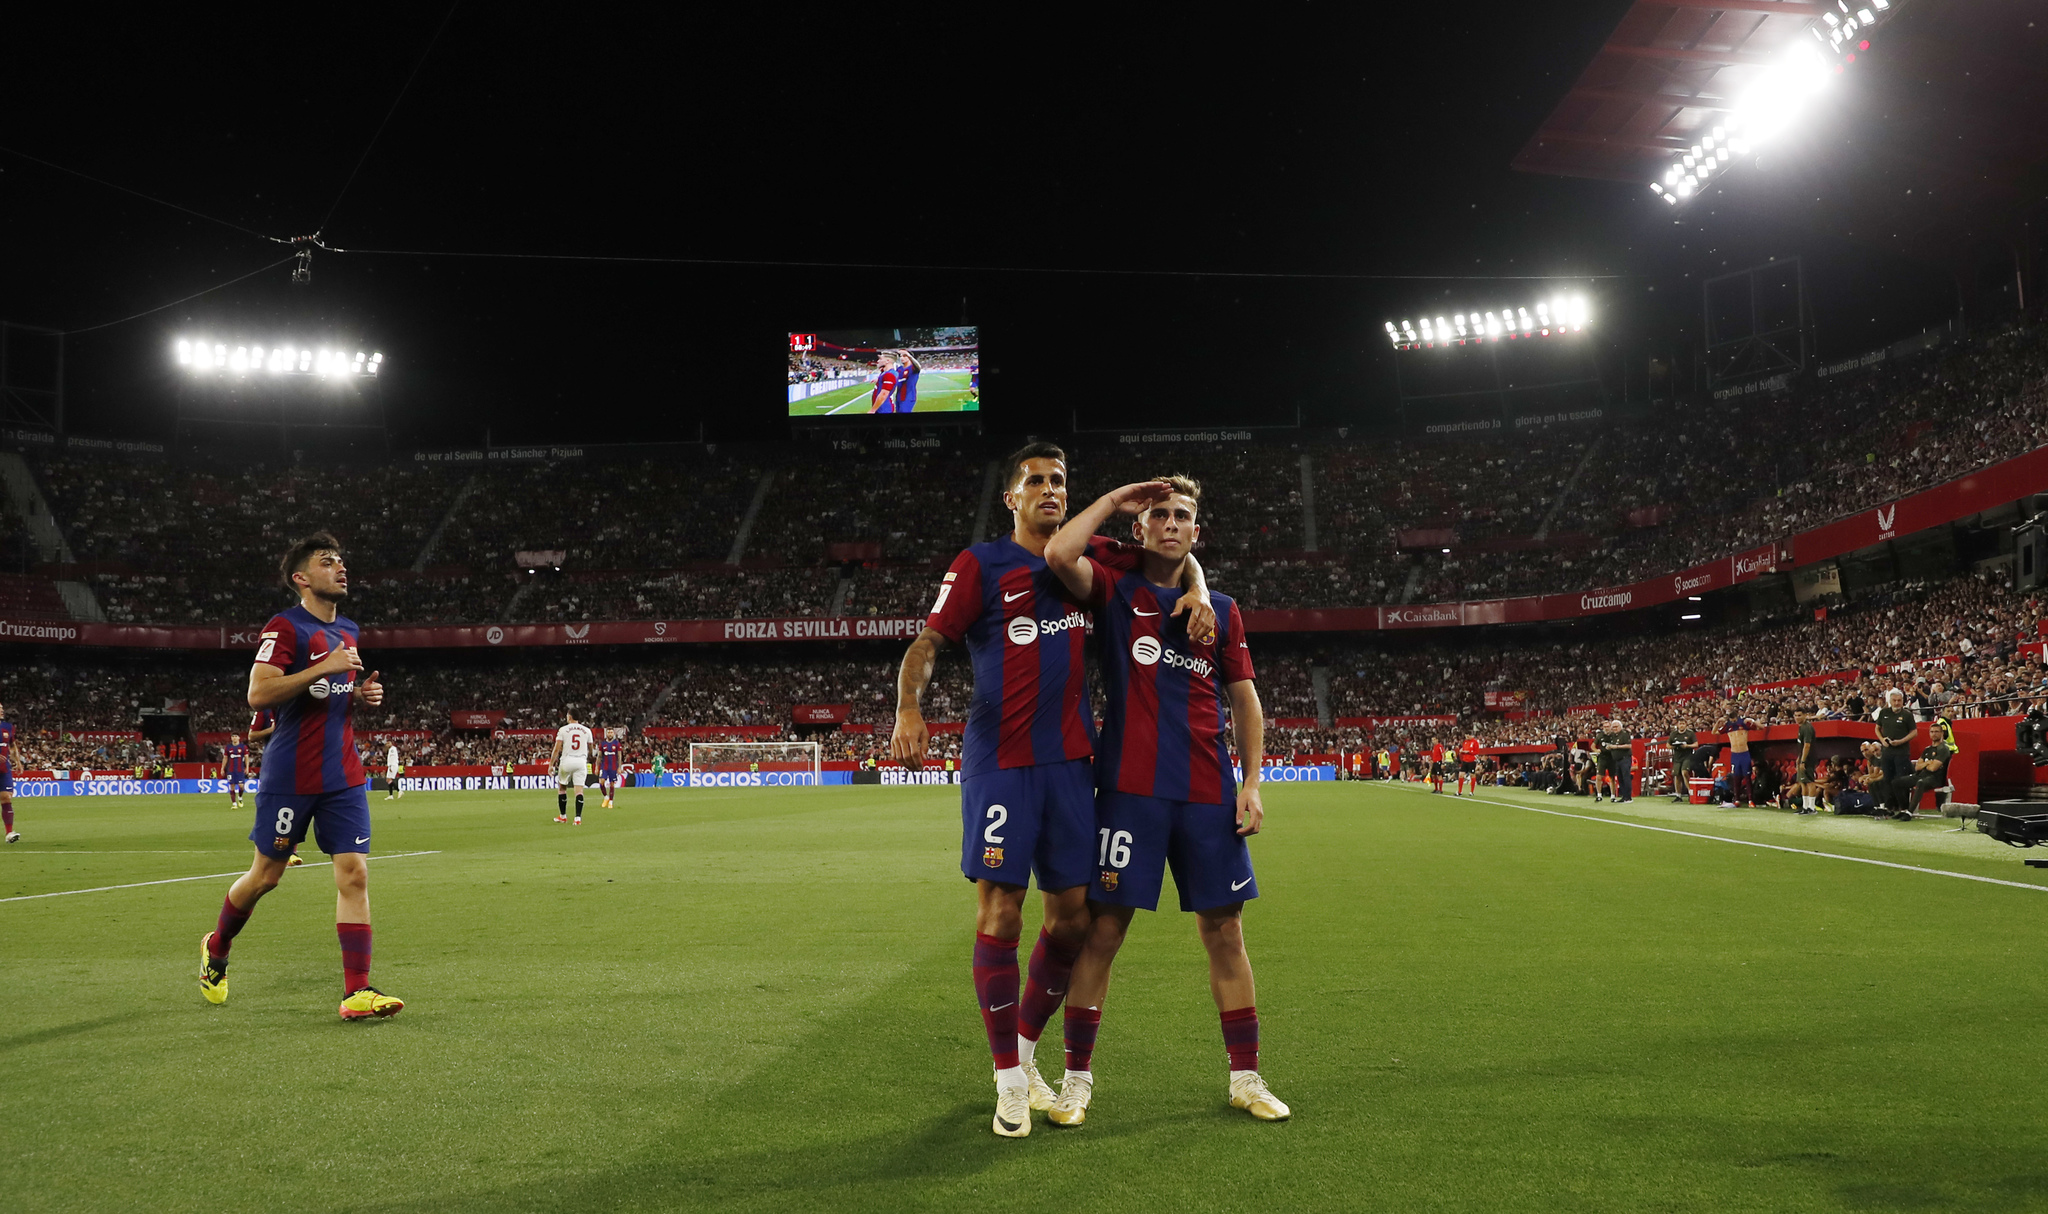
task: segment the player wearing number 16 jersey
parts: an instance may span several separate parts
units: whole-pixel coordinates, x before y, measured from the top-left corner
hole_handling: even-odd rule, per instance
[[[1167,609],[1198,535],[1199,484],[1183,475],[1120,487],[1075,517],[1050,541],[1046,560],[1068,589],[1098,609],[1108,709],[1096,765],[1098,849],[1096,878],[1088,896],[1095,917],[1087,944],[1074,971],[1066,1013],[1067,1073],[1049,1117],[1054,1124],[1074,1126],[1084,1122],[1094,1087],[1092,1056],[1111,968],[1136,909],[1156,910],[1166,867],[1171,865],[1182,911],[1195,913],[1229,1061],[1228,1102],[1261,1120],[1284,1120],[1291,1112],[1268,1088],[1258,1072],[1259,1032],[1253,972],[1242,939],[1243,903],[1258,896],[1246,838],[1262,829],[1261,769],[1263,721],[1241,615],[1231,598],[1210,594],[1219,627],[1210,639],[1191,637]],[[1140,569],[1121,573],[1084,554],[1085,539],[1118,509],[1139,505],[1135,531],[1145,547]],[[1234,777],[1226,736],[1226,705],[1245,771],[1241,786]]]
[[[1052,444],[1036,443],[1010,456],[1004,501],[1013,513],[1012,534],[962,551],[945,577],[925,627],[903,660],[891,757],[914,767],[922,764],[929,737],[918,703],[940,645],[965,642],[974,673],[974,693],[964,740],[961,873],[976,884],[977,910],[972,974],[996,1073],[997,1101],[993,1127],[998,1135],[1020,1137],[1030,1133],[1030,1109],[1050,1107],[1054,1094],[1038,1075],[1032,1053],[1044,1026],[1063,997],[1089,922],[1086,895],[1096,856],[1091,757],[1095,748],[1082,649],[1090,614],[1046,568],[1044,545],[1065,519],[1067,491],[1065,454]],[[1026,887],[1035,872],[1043,903],[1043,925],[1028,965],[1028,989],[1020,994],[1017,955]],[[1214,633],[1198,569],[1189,569],[1194,601],[1171,608],[1203,613],[1190,625],[1206,636]],[[1134,567],[1135,555],[1102,540],[1099,553],[1106,563]]]
[[[210,1003],[226,1002],[229,949],[262,897],[277,886],[294,850],[311,826],[321,849],[331,856],[337,891],[337,927],[345,976],[340,1015],[347,1020],[394,1015],[404,1004],[368,985],[372,935],[367,895],[367,857],[371,833],[364,772],[353,731],[355,704],[382,705],[384,690],[376,671],[362,677],[356,624],[337,613],[349,590],[339,541],[323,531],[298,542],[281,560],[281,580],[300,595],[300,604],[272,618],[262,631],[247,690],[250,707],[275,712],[276,729],[265,751],[265,767],[256,795],[255,856],[251,868],[231,886],[213,930],[202,938],[201,991]]]

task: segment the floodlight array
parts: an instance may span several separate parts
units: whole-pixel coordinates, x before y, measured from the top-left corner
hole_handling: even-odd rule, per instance
[[[1866,34],[1893,11],[1897,0],[1834,0],[1839,12],[1823,11],[1820,20],[1809,27],[1816,39],[1816,44],[1796,43],[1780,61],[1764,68],[1737,100],[1725,123],[1676,156],[1650,190],[1674,207],[1702,192],[1709,180],[1732,167],[1732,157],[1743,156],[1772,141],[1798,119],[1808,103],[1871,46]]]
[[[229,345],[204,339],[181,339],[176,342],[175,353],[178,364],[195,374],[222,372],[235,375],[268,374],[341,378],[377,376],[384,358],[381,352],[355,351],[352,357],[346,350],[312,346],[296,347],[290,344],[268,347],[257,345]]]
[[[1868,42],[1863,39],[1893,7],[1891,0],[1868,0],[1853,7],[1844,0],[1835,0],[1840,14],[1824,11],[1820,17],[1825,27],[1818,25],[1809,27],[1816,36],[1838,54],[1846,56],[1844,62],[1854,62],[1856,51],[1868,49]]]
[[[1528,306],[1483,312],[1459,312],[1448,316],[1422,317],[1419,323],[1408,319],[1385,322],[1385,332],[1396,349],[1407,350],[1527,338],[1545,338],[1583,331],[1589,319],[1589,308],[1584,296],[1560,296]]]

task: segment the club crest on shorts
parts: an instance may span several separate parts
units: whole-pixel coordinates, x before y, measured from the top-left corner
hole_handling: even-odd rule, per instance
[[[291,844],[291,840],[285,836],[274,836],[274,849],[288,848]]]
[[[986,866],[993,868],[1000,868],[1004,861],[1004,849],[999,846],[989,846],[984,849],[983,861]]]
[[[1100,873],[1099,883],[1104,890],[1112,891],[1118,888],[1120,874],[1113,870],[1105,870]]]

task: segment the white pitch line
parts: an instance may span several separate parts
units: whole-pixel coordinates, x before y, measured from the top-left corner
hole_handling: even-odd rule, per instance
[[[860,394],[856,393],[840,404],[826,411],[823,415],[830,416],[862,399]],[[867,398],[871,403],[873,395],[873,390],[871,386],[867,392]]]
[[[99,887],[0,898],[0,903],[29,900],[168,884],[242,876],[247,870],[237,870],[232,872],[183,877]],[[414,856],[441,854],[438,850],[367,857],[371,859],[384,860]],[[304,868],[330,866],[331,861],[317,862],[298,866]]]
[[[1935,875],[2048,893],[2048,885],[2013,881],[1926,867],[1731,838],[1608,818],[1566,812],[1482,798],[1468,796],[1454,799],[1474,801],[1549,815],[1635,828],[1705,840],[1723,842],[1795,854],[1842,860],[1930,875]]]

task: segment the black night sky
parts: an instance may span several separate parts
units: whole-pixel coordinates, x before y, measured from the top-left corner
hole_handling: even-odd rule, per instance
[[[1881,251],[1814,215],[1744,203],[1744,181],[1678,217],[1640,186],[1515,174],[1506,166],[1628,7],[1610,0],[1563,6],[1270,4],[1250,9],[1053,10],[962,6],[802,9],[774,6],[515,9],[425,6],[304,13],[265,8],[112,13],[76,6],[32,29],[9,17],[5,146],[269,235],[323,234],[346,254],[319,254],[306,287],[281,266],[186,304],[68,338],[71,428],[108,436],[161,435],[178,375],[168,352],[178,334],[201,331],[270,339],[354,334],[389,358],[386,400],[400,442],[620,441],[774,437],[785,425],[775,379],[785,330],[972,321],[984,327],[989,426],[1009,433],[1090,424],[1244,423],[1303,414],[1310,423],[1368,425],[1392,407],[1384,319],[1533,298],[1535,283],[1045,273],[1067,270],[1256,272],[1307,275],[1624,275],[1592,286],[1603,341],[1631,365],[1698,332],[1700,277],[1774,256],[1806,256],[1822,355],[1852,354],[1947,317],[1956,305],[1950,273]],[[0,316],[72,331],[99,325],[257,270],[288,250],[252,235],[0,152]],[[836,269],[424,256],[466,252],[1002,268]],[[432,49],[346,193],[342,186],[431,41]]]

